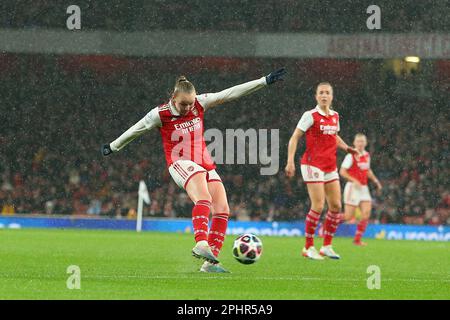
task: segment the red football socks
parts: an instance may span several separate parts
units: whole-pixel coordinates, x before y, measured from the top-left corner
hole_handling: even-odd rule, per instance
[[[307,249],[312,246],[314,245],[314,234],[320,218],[320,213],[317,212],[311,209],[308,213],[306,217],[305,226],[305,233],[306,241],[305,248]]]
[[[211,206],[211,202],[207,200],[198,200],[192,210],[192,220],[194,232],[195,240],[197,242],[208,239],[208,226],[210,210]]]
[[[331,245],[331,243],[340,221],[341,215],[339,212],[336,212],[328,211],[326,217],[324,225],[324,241],[323,246]]]
[[[212,216],[212,221],[211,226],[208,237],[208,243],[214,255],[217,257],[222,247],[226,232],[227,228],[229,213],[214,213]]]
[[[363,235],[365,231],[368,224],[368,220],[366,219],[360,221],[357,226],[357,230],[355,234],[354,241],[356,242],[360,242]]]

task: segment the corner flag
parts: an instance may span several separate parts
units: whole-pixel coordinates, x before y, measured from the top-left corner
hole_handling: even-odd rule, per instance
[[[139,232],[142,230],[142,224],[143,206],[143,202],[147,203],[145,204],[150,204],[150,196],[146,185],[144,181],[142,179],[139,184],[138,195],[138,207],[137,214],[136,231]]]

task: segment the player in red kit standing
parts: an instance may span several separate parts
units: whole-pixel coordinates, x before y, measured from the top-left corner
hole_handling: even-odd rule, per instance
[[[370,154],[364,149],[367,145],[367,139],[364,134],[358,133],[354,139],[354,146],[359,151],[359,155],[349,154],[346,155],[340,169],[340,175],[348,181],[345,186],[344,191],[344,200],[345,220],[348,221],[354,217],[356,207],[359,207],[361,211],[361,218],[358,224],[353,243],[362,246],[367,245],[361,239],[365,231],[369,221],[372,205],[370,192],[368,186],[368,179],[372,180],[381,192],[382,186],[370,167]]]
[[[333,89],[330,83],[324,82],[317,86],[315,97],[318,105],[313,109],[305,112],[302,116],[288,143],[288,157],[285,172],[288,177],[293,177],[295,173],[295,166],[294,159],[299,139],[305,134],[306,140],[306,150],[301,160],[301,171],[303,179],[306,184],[311,202],[311,207],[306,217],[305,226],[305,232],[306,244],[302,251],[303,256],[315,260],[323,260],[324,255],[335,260],[341,257],[332,249],[332,240],[340,221],[341,201],[341,194],[336,155],[338,147],[352,154],[356,154],[357,150],[347,145],[338,135],[340,129],[339,122],[339,114],[331,108],[333,97]],[[328,209],[324,225],[324,240],[323,245],[319,252],[314,248],[314,235],[325,204],[327,200]]]
[[[153,128],[158,128],[161,135],[168,169],[169,173],[178,186],[186,190],[187,194],[194,203],[192,214],[192,222],[196,244],[191,253],[197,258],[206,260],[199,271],[206,272],[228,272],[219,263],[218,256],[225,237],[229,214],[229,207],[225,189],[220,177],[216,171],[216,166],[208,152],[203,134],[204,130],[203,123],[205,111],[220,104],[245,96],[277,81],[282,80],[285,73],[285,69],[280,69],[262,78],[229,88],[220,92],[197,95],[194,85],[183,76],[177,79],[170,101],[151,110],[148,114],[111,143],[102,145],[102,152],[104,156],[117,152],[134,139]],[[212,212],[211,226],[208,230],[210,213]]]

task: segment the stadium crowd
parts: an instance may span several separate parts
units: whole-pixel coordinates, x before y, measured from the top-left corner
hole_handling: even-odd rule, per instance
[[[159,217],[190,217],[192,205],[185,193],[174,184],[166,169],[159,133],[155,130],[133,142],[120,152],[107,158],[101,158],[100,143],[112,141],[153,107],[165,101],[177,74],[161,73],[155,78],[155,72],[142,70],[103,78],[86,70],[68,71],[58,65],[55,57],[17,56],[14,71],[0,74],[0,120],[1,124],[0,145],[0,208],[2,214],[43,214],[103,216],[131,218],[136,214],[138,181],[142,179],[147,182],[152,202],[144,211],[145,215]],[[373,221],[383,223],[449,224],[450,200],[448,177],[450,173],[448,139],[448,94],[444,92],[433,93],[432,97],[422,98],[396,90],[403,84],[418,82],[409,78],[391,80],[387,78],[377,91],[370,80],[346,91],[344,83],[336,86],[336,108],[341,114],[341,135],[350,143],[355,133],[362,131],[368,135],[373,169],[384,185],[382,194],[374,194]],[[288,180],[284,174],[287,143],[290,135],[302,113],[313,106],[313,84],[306,80],[298,81],[293,74],[290,81],[286,81],[279,87],[262,90],[253,96],[210,111],[206,114],[206,127],[223,130],[227,128],[258,128],[280,129],[280,161],[278,174],[271,176],[260,176],[258,165],[218,165],[218,171],[224,182],[229,198],[232,218],[242,220],[280,220],[303,219],[309,207],[306,189],[300,178]],[[260,72],[222,73],[203,71],[191,76],[199,92],[216,91],[257,77]],[[271,70],[268,61],[262,70]],[[339,163],[345,155],[339,152]],[[303,151],[304,141],[297,155]]]
[[[190,1],[162,0],[145,1],[141,0],[115,0],[101,1],[77,0],[77,5],[81,8],[83,29],[96,29],[122,31],[167,30],[174,29],[196,31],[216,30],[227,31],[284,32],[326,32],[330,33],[367,32],[366,20],[369,16],[366,12],[369,2],[342,0],[337,7],[335,1],[325,0],[318,2],[314,0],[267,0],[263,1],[255,0],[236,1],[232,0],[194,0]],[[396,1],[378,0],[376,4],[381,8],[383,32],[424,32],[449,30],[449,9],[447,0],[426,0],[418,1],[400,0]],[[0,4],[0,26],[4,28],[66,28],[66,8],[73,4],[71,1],[31,0],[24,0],[19,2],[7,1]]]

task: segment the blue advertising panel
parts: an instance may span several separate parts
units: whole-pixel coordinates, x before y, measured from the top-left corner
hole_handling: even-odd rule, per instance
[[[122,230],[136,230],[136,221],[127,219],[95,218],[65,217],[23,216],[0,216],[0,228],[20,229],[21,228],[63,228]],[[405,225],[391,224],[372,224],[367,227],[365,237],[368,238],[399,240],[450,241],[450,226],[442,226]],[[303,236],[304,232],[304,221],[279,222],[243,221],[230,221],[228,227],[227,234],[232,235],[237,235],[245,233],[251,233],[263,236]],[[192,225],[190,219],[143,219],[142,231],[176,232],[183,233],[192,233]],[[356,225],[352,224],[343,224],[339,226],[336,235],[338,236],[349,237],[353,236],[356,230]]]

